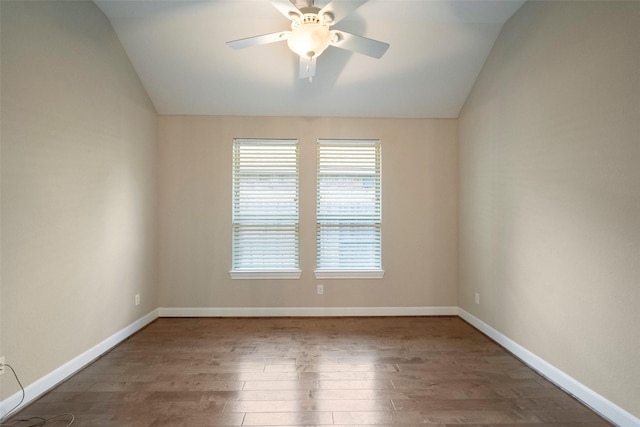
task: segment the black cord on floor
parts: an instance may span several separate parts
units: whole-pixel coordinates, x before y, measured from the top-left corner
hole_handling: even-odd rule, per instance
[[[13,367],[8,364],[4,364],[1,366],[8,367],[12,371],[16,381],[20,387],[22,395],[20,401],[0,419],[0,426],[9,427],[44,427],[48,422],[57,420],[68,416],[70,420],[69,420],[65,427],[71,426],[75,420],[74,414],[63,414],[48,418],[46,418],[35,416],[30,418],[13,420],[8,424],[3,422],[24,402],[25,396],[25,391]]]
[[[12,366],[8,364],[5,364],[2,366],[10,368],[16,380],[21,389],[22,395],[20,400],[16,406],[15,406],[4,415],[0,420],[0,425],[2,425],[2,422],[12,414],[23,402],[25,398],[25,391],[15,371]]]
[[[65,427],[71,426],[75,420],[74,415],[69,413],[55,416],[54,417],[46,418],[36,416],[29,418],[12,420],[9,424],[0,424],[4,427],[42,427],[46,426],[49,422],[68,417],[69,418],[68,422]]]

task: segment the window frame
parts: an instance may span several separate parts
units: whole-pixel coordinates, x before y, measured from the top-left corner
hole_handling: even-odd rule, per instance
[[[229,274],[232,279],[299,279],[301,275],[299,264],[300,215],[299,202],[300,171],[299,164],[299,141],[295,139],[238,138],[234,138],[233,142],[232,167],[232,224],[231,267]],[[295,146],[295,205],[286,207],[295,210],[295,220],[288,225],[285,220],[281,223],[265,221],[266,222],[254,222],[262,219],[254,216],[255,212],[249,207],[243,213],[239,212],[242,196],[240,192],[242,175],[240,171],[242,161],[240,148],[247,146],[263,147],[266,151],[270,147]],[[247,228],[258,225],[265,227],[282,225],[287,227],[293,226],[295,235],[293,243],[295,253],[293,259],[289,259],[288,265],[269,267],[264,266],[246,267],[237,265],[237,261],[243,255],[238,253],[241,244],[239,243],[243,226]],[[274,176],[278,173],[258,169],[253,176],[259,175],[268,180],[269,176]],[[262,166],[268,167],[268,162]],[[247,216],[252,220],[246,220]]]
[[[377,139],[318,139],[316,153],[316,267],[314,271],[316,279],[381,279],[385,275],[382,266],[382,147],[381,140]],[[324,167],[321,157],[321,150],[322,146],[341,146],[348,149],[353,147],[374,146],[376,150],[376,160],[374,181],[376,196],[376,208],[378,215],[377,220],[371,223],[376,229],[378,245],[375,249],[379,264],[375,266],[364,266],[360,268],[332,268],[320,267],[321,261],[321,243],[320,235],[322,226],[320,217],[321,203],[321,183],[322,177],[321,168]],[[352,217],[351,223],[355,222]]]

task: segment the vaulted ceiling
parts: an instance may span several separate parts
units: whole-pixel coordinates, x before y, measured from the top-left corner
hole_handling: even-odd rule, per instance
[[[522,6],[523,0],[369,0],[336,24],[334,28],[389,43],[390,47],[381,59],[377,59],[331,46],[318,57],[316,75],[312,82],[298,77],[299,58],[291,52],[284,41],[238,50],[231,49],[225,42],[252,36],[288,30],[291,22],[267,0],[217,0],[199,1],[177,0],[94,0],[111,23],[159,114],[210,115],[311,116],[456,118],[459,113],[505,21]],[[317,0],[315,5],[322,8],[328,1]]]

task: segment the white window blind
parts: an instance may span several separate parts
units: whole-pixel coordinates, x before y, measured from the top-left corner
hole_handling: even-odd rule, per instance
[[[317,273],[336,271],[381,271],[381,146],[379,140],[319,140],[317,146]]]
[[[299,269],[298,256],[299,207],[298,196],[299,187],[298,180],[298,144],[296,140],[271,140],[235,139],[233,146],[233,239],[232,272],[295,272]]]

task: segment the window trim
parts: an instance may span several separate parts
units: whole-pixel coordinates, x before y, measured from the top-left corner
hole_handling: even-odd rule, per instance
[[[299,233],[300,219],[299,206],[297,207],[296,236],[296,248],[297,252],[295,256],[296,267],[289,266],[280,268],[262,268],[258,267],[254,268],[234,268],[235,239],[232,231],[231,254],[231,266],[229,273],[231,279],[247,280],[260,279],[270,280],[291,279],[299,279],[301,275],[301,271],[299,267]],[[299,139],[245,138],[233,138],[234,147],[238,144],[247,143],[251,144],[278,145],[290,145],[296,147],[296,195],[297,203],[299,204],[299,189],[300,182],[299,169]],[[235,193],[235,178],[233,178],[232,203],[232,210],[235,209],[236,198]],[[234,157],[232,168],[232,176],[235,176],[235,159]],[[232,227],[235,227],[235,219],[232,217]]]
[[[229,273],[231,279],[240,280],[293,280],[301,278],[301,269],[292,269],[290,270],[275,270],[271,271],[265,270],[230,270]]]
[[[317,148],[316,161],[316,267],[314,274],[316,279],[382,279],[384,275],[384,270],[380,264],[380,268],[347,268],[343,269],[329,268],[319,268],[317,267],[320,254],[319,251],[318,231],[320,226],[317,215],[318,215],[319,203],[318,195],[320,180],[319,174],[320,162],[319,154],[321,145],[337,145],[344,144],[348,146],[376,146],[379,151],[381,148],[381,139],[317,139],[316,144]],[[379,252],[380,262],[382,263],[382,220],[382,187],[381,150],[378,154],[378,167],[377,171],[379,183],[379,211],[380,215],[379,222],[380,244],[378,248]]]
[[[358,270],[321,270],[315,269],[314,274],[316,279],[382,279],[384,276],[384,269]]]

